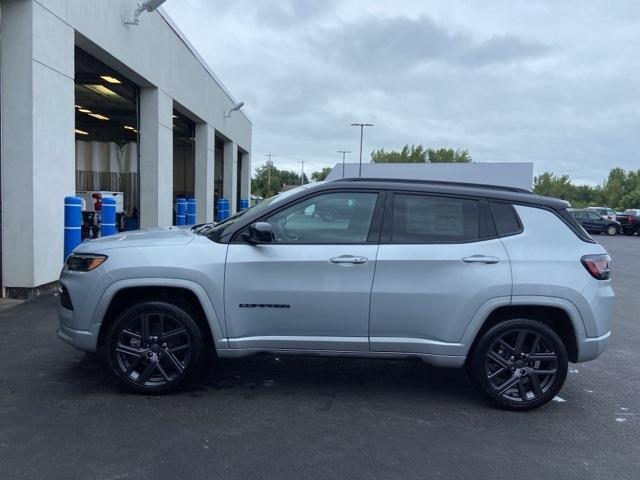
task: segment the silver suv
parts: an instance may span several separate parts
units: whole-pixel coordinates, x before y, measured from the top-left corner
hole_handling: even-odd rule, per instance
[[[174,228],[131,232],[84,243],[68,258],[60,278],[59,337],[79,349],[91,352],[103,349],[109,368],[122,384],[141,393],[164,393],[186,382],[210,348],[220,357],[239,357],[259,353],[333,355],[392,358],[417,358],[440,367],[467,367],[473,384],[496,406],[520,411],[541,406],[553,398],[565,382],[568,362],[584,362],[595,358],[605,350],[610,335],[613,294],[609,278],[609,258],[603,247],[594,242],[567,211],[568,203],[515,189],[454,183],[348,179],[300,187],[272,198],[221,223],[186,230]]]

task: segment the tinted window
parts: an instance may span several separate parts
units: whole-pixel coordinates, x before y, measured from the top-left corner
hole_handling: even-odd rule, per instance
[[[441,243],[464,242],[480,239],[479,216],[479,206],[478,201],[474,200],[423,195],[415,195],[395,194],[394,200],[391,241],[395,243]]]
[[[601,216],[596,213],[590,212],[588,214],[588,218],[592,220],[600,220],[601,218]]]
[[[522,228],[518,217],[512,205],[504,203],[491,203],[491,209],[494,219],[496,225],[496,229],[499,236],[506,236],[516,234],[522,231]]]
[[[310,244],[353,243],[363,243],[367,241],[378,195],[377,193],[346,193],[330,193],[316,196],[298,203],[281,211],[266,219],[272,226],[275,238],[273,243],[301,243]]]

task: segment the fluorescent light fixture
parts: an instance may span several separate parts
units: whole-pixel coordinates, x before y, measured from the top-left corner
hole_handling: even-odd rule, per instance
[[[92,113],[88,115],[91,116],[97,119],[105,121],[109,120],[109,118],[103,115],[96,113]]]
[[[84,86],[90,90],[94,92],[102,95],[115,97],[119,96],[118,94],[103,85],[88,84]]]
[[[89,135],[89,133],[85,131],[79,129],[75,129],[75,133],[81,135]]]
[[[91,110],[84,108],[79,108],[79,112],[84,113],[91,114],[92,112]]]
[[[82,109],[83,107],[79,105],[75,105],[75,108]]]
[[[135,129],[135,128],[131,126],[125,125],[124,128],[125,129],[133,131],[135,133],[139,132]]]
[[[112,76],[106,75],[102,75],[100,78],[104,80],[109,83],[114,84],[121,84],[122,82],[118,79]]]

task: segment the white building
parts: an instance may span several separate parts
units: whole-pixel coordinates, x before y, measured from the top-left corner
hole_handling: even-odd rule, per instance
[[[0,83],[2,278],[3,295],[27,296],[56,281],[63,262],[63,198],[82,190],[123,191],[125,212],[132,220],[130,228],[164,226],[173,224],[173,207],[177,194],[194,195],[198,202],[198,222],[214,220],[214,194],[230,199],[233,212],[239,199],[249,198],[252,124],[241,110],[229,112],[238,104],[163,10],[142,14],[139,25],[125,25],[123,19],[132,20],[137,0],[0,0]]]
[[[337,163],[327,177],[328,181],[343,178],[356,178],[360,176],[364,178],[378,178],[444,181],[472,183],[504,186],[532,190],[534,177],[533,172],[533,162],[473,162],[471,163],[363,163],[360,168],[359,163]]]

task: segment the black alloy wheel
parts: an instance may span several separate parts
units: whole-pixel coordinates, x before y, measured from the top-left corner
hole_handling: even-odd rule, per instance
[[[472,354],[470,365],[470,372],[473,382],[486,396],[491,403],[502,408],[514,410],[526,410],[539,407],[552,399],[561,388],[566,377],[568,363],[566,350],[562,342],[555,332],[543,324],[530,320],[509,320],[490,329],[482,338]]]
[[[195,369],[199,361],[203,344],[202,335],[188,310],[169,303],[161,302],[145,302],[128,309],[119,317],[110,328],[107,339],[107,360],[110,368],[118,380],[128,388],[137,392],[151,394],[169,392],[185,382]]]

